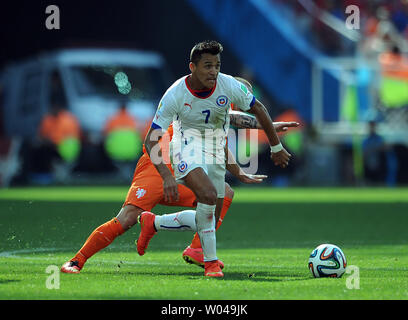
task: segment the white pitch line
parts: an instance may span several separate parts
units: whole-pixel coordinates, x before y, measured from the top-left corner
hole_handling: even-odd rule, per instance
[[[32,253],[49,252],[53,252],[61,250],[66,250],[66,248],[33,248],[29,249],[22,249],[18,250],[6,251],[0,252],[0,257],[9,257],[24,258],[15,254],[24,254],[28,253],[28,254]]]
[[[20,254],[42,253],[47,252],[54,252],[64,250],[69,250],[69,248],[32,248],[30,249],[24,249],[0,252],[0,258],[4,257],[5,258],[14,258],[32,260],[44,260],[48,261],[51,260],[55,261],[56,259],[53,257],[39,257],[21,256]],[[113,263],[117,264],[120,262],[121,265],[129,264],[130,265],[161,265],[161,262],[149,261],[130,261],[122,259],[123,260],[117,259],[100,259],[96,258],[91,260],[92,262],[107,263]],[[167,261],[166,265],[180,265],[177,263],[168,263]],[[136,251],[135,254],[136,257]]]

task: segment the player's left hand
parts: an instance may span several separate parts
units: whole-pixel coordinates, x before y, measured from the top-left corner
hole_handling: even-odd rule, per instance
[[[280,151],[275,153],[271,152],[271,159],[274,163],[276,166],[280,166],[281,168],[285,168],[288,166],[290,158],[291,158],[291,154],[289,153],[284,149],[283,149]]]
[[[260,175],[246,174],[246,173],[244,174],[239,176],[239,180],[244,183],[251,184],[259,183],[263,182],[263,180],[267,178],[267,175]]]
[[[294,122],[295,121],[291,122],[274,122],[273,124],[276,132],[284,132],[288,130],[288,128],[293,127],[298,127],[300,124],[298,122]]]

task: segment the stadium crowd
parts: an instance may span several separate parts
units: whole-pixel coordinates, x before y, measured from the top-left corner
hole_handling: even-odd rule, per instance
[[[269,0],[272,5],[280,4],[293,12],[293,20],[310,40],[324,52],[330,55],[341,55],[353,53],[355,49],[360,50],[386,51],[394,46],[399,46],[400,51],[407,52],[407,46],[402,43],[408,41],[408,0],[375,0],[371,1],[355,0],[318,0],[314,1],[296,0]],[[354,47],[349,45],[342,35],[334,30],[328,25],[322,21],[322,15],[328,13],[345,22],[347,18],[346,8],[352,5],[359,7],[360,21],[361,43],[362,47],[358,46]]]

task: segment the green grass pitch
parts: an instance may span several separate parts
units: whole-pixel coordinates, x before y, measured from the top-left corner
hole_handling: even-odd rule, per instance
[[[181,258],[181,254],[192,238],[192,232],[160,232],[153,238],[146,254],[142,257],[138,256],[134,244],[141,227],[136,226],[114,241],[112,245],[98,253],[89,260],[79,275],[65,274],[53,271],[74,255],[95,228],[116,215],[127,192],[127,187],[61,187],[57,188],[25,188],[0,190],[0,300],[28,299],[32,300],[89,299],[253,300],[312,299],[408,299],[408,189],[313,189],[235,188],[235,197],[222,226],[217,233],[217,253],[226,265],[224,279],[205,279],[201,268],[186,264]],[[356,273],[346,274],[340,279],[313,279],[306,264],[311,251],[320,243],[332,243],[341,247],[346,255],[349,266],[355,266],[359,272],[359,288],[351,287],[356,285]],[[179,209],[159,206],[154,211],[161,214]]]

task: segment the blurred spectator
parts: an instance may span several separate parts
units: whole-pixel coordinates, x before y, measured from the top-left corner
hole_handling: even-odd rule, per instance
[[[375,121],[370,121],[368,125],[369,125],[369,134],[363,141],[362,148],[363,146],[364,177],[367,183],[377,185],[385,183],[386,171],[386,163],[385,152],[386,146],[383,137],[377,133],[377,127]]]
[[[393,46],[391,50],[383,53],[379,57],[379,61],[382,67],[383,75],[398,78],[404,79],[408,80],[408,57],[401,54],[400,50],[397,46]]]
[[[121,162],[126,161],[135,161],[142,151],[141,146],[142,142],[138,128],[139,126],[137,120],[127,111],[127,107],[125,103],[122,103],[118,112],[111,117],[107,122],[104,129],[105,139],[105,148],[107,153],[113,161],[117,161]]]
[[[55,180],[58,182],[65,182],[75,163],[79,155],[81,148],[81,132],[79,123],[75,116],[59,104],[56,103],[51,106],[50,112],[46,114],[39,125],[38,136],[30,141],[25,141],[22,150],[24,162],[21,174],[17,182],[23,182],[27,179],[34,183],[45,184],[51,183]]]
[[[408,106],[408,58],[400,53],[398,46],[394,46],[391,52],[385,52],[379,55],[379,62],[381,67],[382,83],[380,90],[380,95],[382,104],[387,107],[401,107]]]
[[[44,143],[52,147],[55,147],[58,153],[65,162],[73,162],[78,157],[80,149],[80,136],[81,134],[79,122],[73,114],[58,104],[53,104],[49,114],[46,114],[41,122],[39,130],[39,135],[44,141]]]
[[[123,130],[123,129],[132,131],[136,131],[139,125],[137,121],[127,110],[127,108],[126,103],[122,103],[120,106],[119,111],[110,118],[107,122],[104,129],[104,134],[107,135],[114,131],[119,130]]]
[[[323,16],[328,14],[341,21],[345,21],[347,17],[346,8],[351,5],[358,6],[360,13],[360,21],[362,37],[362,42],[357,49],[361,50],[367,56],[374,58],[380,53],[390,49],[391,46],[396,43],[408,51],[408,45],[405,43],[408,39],[408,0],[395,0],[391,1],[381,0],[366,1],[360,0],[294,0],[290,1],[278,0],[269,0],[272,4],[279,4],[284,6],[293,12],[294,22],[302,34],[321,50],[328,55],[334,55],[349,54],[354,51],[342,35],[333,29]]]
[[[391,19],[391,15],[389,9],[384,6],[380,6],[376,11],[376,16],[371,18],[368,22],[366,26],[365,35],[362,49],[365,56],[369,58],[376,58],[378,54],[384,52],[391,51],[395,45],[400,45],[401,41],[401,36]]]

